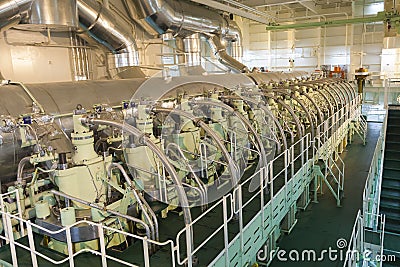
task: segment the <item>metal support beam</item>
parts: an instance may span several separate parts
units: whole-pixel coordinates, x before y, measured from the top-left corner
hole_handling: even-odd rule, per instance
[[[299,1],[298,2],[298,3],[309,10],[313,13],[316,14],[320,14],[321,8],[317,7],[314,3],[315,2]]]
[[[400,15],[396,13],[390,13],[380,12],[375,16],[359,18],[355,18],[336,20],[330,20],[318,22],[302,23],[297,24],[277,25],[270,25],[266,27],[266,30],[272,30],[270,31],[279,30],[297,29],[306,28],[323,27],[323,26],[327,27],[332,26],[339,26],[349,24],[367,23],[376,22],[388,21],[392,22],[392,25],[396,25],[393,23],[400,21]]]
[[[264,24],[268,24],[272,21],[276,20],[276,17],[273,16],[250,7],[239,3],[235,4],[239,7],[236,7],[226,4],[212,0],[192,0],[190,1],[194,2],[211,7],[215,9],[222,10],[251,20]]]

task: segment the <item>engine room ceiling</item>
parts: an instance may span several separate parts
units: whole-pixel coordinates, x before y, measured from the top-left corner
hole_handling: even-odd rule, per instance
[[[349,15],[353,1],[345,0],[284,0],[286,1],[278,0],[190,0],[192,1],[218,9],[224,10],[243,17],[263,23],[266,21],[257,20],[257,17],[266,18],[270,20],[280,20],[275,16],[279,13],[292,12],[300,12],[305,11],[311,14],[316,15],[345,12]],[[237,8],[237,12],[231,12],[233,8]],[[243,15],[244,11],[248,14]]]

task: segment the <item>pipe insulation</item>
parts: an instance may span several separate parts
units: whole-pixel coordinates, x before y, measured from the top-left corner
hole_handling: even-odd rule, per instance
[[[172,31],[174,35],[184,38],[195,33],[200,33],[205,35],[219,61],[225,65],[240,72],[248,72],[247,67],[226,53],[226,47],[222,43],[220,39],[229,34],[231,28],[231,34],[238,30],[238,26],[230,26],[230,22],[223,16],[217,12],[187,1],[173,0],[139,0],[137,1],[131,1],[142,18],[158,33],[163,34]],[[236,38],[240,38],[242,35],[236,35]]]
[[[108,9],[107,9],[100,3],[94,0],[77,0],[80,25],[81,29],[89,36],[104,47],[111,51],[114,55],[115,59],[115,67],[118,68],[132,66],[139,66],[139,59],[137,46],[133,35],[133,31],[131,27],[117,15]]]
[[[0,29],[1,31],[9,28],[21,22],[21,20],[27,16],[33,2],[33,0],[0,0]]]

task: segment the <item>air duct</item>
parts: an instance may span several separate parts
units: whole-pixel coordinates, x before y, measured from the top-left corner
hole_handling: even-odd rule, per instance
[[[55,27],[58,29],[67,27],[70,28],[76,28],[77,24],[77,19],[76,6],[78,6],[79,20],[81,32],[107,49],[112,52],[113,56],[111,59],[118,76],[122,78],[144,77],[143,73],[138,66],[139,64],[137,48],[136,43],[134,39],[132,30],[127,22],[123,21],[120,16],[114,14],[100,3],[94,0],[65,0],[61,1],[55,0],[0,0],[0,30],[4,30],[23,22],[28,24],[21,27],[35,27],[33,24],[40,27]]]
[[[72,28],[77,28],[78,24],[78,18],[76,4],[76,0],[66,0],[62,1],[54,0],[4,0],[0,2],[0,29],[5,30],[16,25],[20,28],[31,30],[45,29],[49,28],[53,30],[62,30],[60,31],[68,30]]]
[[[174,35],[184,38],[195,33],[201,33],[207,36],[208,40],[220,62],[241,72],[248,70],[247,67],[228,55],[226,52],[226,47],[221,42],[221,37],[225,36],[230,30],[228,21],[218,13],[192,3],[178,0],[137,0],[132,2],[142,18],[160,34],[164,34],[168,31],[174,32]]]
[[[67,31],[71,29],[76,29],[79,23],[78,16],[76,0],[65,0],[61,1],[57,0],[34,0],[31,7],[28,21],[26,22],[29,24],[24,24],[24,27],[28,28],[39,29],[48,29],[59,31]]]
[[[177,37],[175,38],[178,55],[179,70],[181,75],[202,75],[205,71],[201,64],[201,42],[199,33],[195,33],[191,35],[184,38]]]
[[[20,23],[22,19],[27,17],[27,14],[32,4],[33,0],[0,0],[0,30],[3,31],[11,27]]]
[[[120,78],[144,77],[143,73],[138,66],[139,66],[139,60],[137,47],[132,30],[127,22],[123,21],[121,17],[113,14],[110,10],[106,8],[100,3],[94,0],[77,0],[80,25],[82,32],[101,45],[105,48],[112,52],[113,56],[111,60]]]
[[[222,38],[228,42],[227,49],[226,49],[228,54],[232,57],[238,61],[241,61],[243,56],[242,38],[242,34],[240,29],[236,22],[230,19],[229,24],[229,30],[227,34]]]
[[[222,42],[220,36],[216,35],[210,35],[212,36],[208,36],[208,44],[209,42],[211,48],[219,61],[229,67],[237,70],[241,72],[249,72],[248,68],[243,64],[236,60],[232,57],[228,55],[226,51],[226,47]]]

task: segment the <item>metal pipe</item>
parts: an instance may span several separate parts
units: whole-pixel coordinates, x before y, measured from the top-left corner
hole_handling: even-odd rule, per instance
[[[117,122],[110,120],[90,118],[83,118],[82,121],[83,125],[88,123],[98,125],[106,125],[115,127],[123,130],[128,132],[136,137],[144,144],[149,147],[150,150],[157,155],[170,175],[176,187],[177,193],[184,215],[185,224],[189,226],[192,222],[188,201],[184,190],[181,182],[174,168],[171,164],[166,156],[154,142],[140,130],[130,125]]]
[[[22,158],[18,165],[17,174],[17,183],[21,183],[22,181],[22,176],[24,167],[26,163],[30,162],[30,158],[32,157],[28,156],[23,158]]]
[[[153,220],[154,225],[155,229],[156,240],[159,241],[159,227],[157,217],[156,215],[148,203],[145,199],[141,194],[138,194],[139,197],[142,202],[143,203],[150,214]]]
[[[302,127],[303,125],[301,124],[299,119],[292,108],[281,100],[281,99],[275,97],[271,97],[276,101],[282,105],[292,116],[298,129],[299,133],[299,137],[300,139],[303,135],[304,137],[303,127]]]
[[[199,186],[202,200],[202,206],[205,207],[207,199],[207,190],[202,182],[196,174],[193,169],[179,145],[178,145],[175,143],[169,143],[167,146],[166,152],[167,154],[170,150],[171,145],[172,146],[176,148],[178,151],[181,158],[185,159],[187,165],[190,171],[193,175],[194,179],[198,185]]]
[[[1,0],[0,3],[0,29],[7,28],[8,28],[17,24],[25,17],[27,16],[27,13],[30,9],[33,2],[33,0]]]
[[[285,103],[280,99],[274,96],[269,95],[266,93],[257,93],[255,94],[260,94],[265,97],[274,99],[276,101],[280,104],[290,113],[293,118],[295,123],[298,130],[299,136],[300,137],[304,135],[302,131],[303,130],[302,125],[299,120],[297,115],[296,115],[291,107]]]
[[[263,102],[259,102],[254,99],[248,97],[242,96],[237,96],[238,99],[242,99],[246,102],[248,102],[256,105],[271,117],[278,129],[282,138],[283,146],[285,151],[287,148],[287,143],[284,131],[281,124],[273,114],[270,109],[269,110]],[[278,153],[279,155],[281,150],[278,146]]]
[[[222,44],[221,39],[219,35],[207,35],[207,40],[214,54],[221,63],[229,67],[239,71],[243,73],[247,73],[250,72],[246,65],[243,64],[236,60],[232,57],[227,54],[226,50],[226,46]]]
[[[125,8],[127,11],[129,17],[138,25],[146,31],[149,35],[153,36],[157,36],[159,34],[146,22],[145,22],[143,18],[140,18],[135,6],[133,4],[134,1],[126,0],[122,0],[123,3]]]
[[[223,36],[223,39],[228,41],[228,46],[227,44],[228,50],[228,54],[232,57],[238,61],[241,61],[243,56],[243,50],[242,41],[243,39],[241,31],[239,27],[235,21],[231,20],[229,20],[229,28],[228,33]]]
[[[300,94],[304,96],[313,104],[317,111],[318,115],[319,118],[321,123],[322,123],[324,119],[323,116],[322,112],[319,107],[311,96],[309,96],[305,91],[304,93],[301,89],[291,88],[290,89],[290,90],[294,90],[300,93]],[[321,94],[325,99],[326,96],[322,94]]]
[[[327,115],[328,119],[334,112],[334,107],[332,103],[330,101],[328,97],[322,90],[323,89],[317,88],[316,91],[323,97],[327,104],[329,108],[328,117]],[[309,94],[305,94],[303,95],[307,95]],[[322,124],[322,121],[321,122]]]
[[[367,23],[376,22],[387,20],[391,20],[394,16],[384,14],[386,13],[384,12],[380,12],[375,15],[375,16],[356,18],[351,18],[336,20],[317,22],[311,22],[294,24],[280,25],[271,25],[266,27],[266,30],[273,30],[271,31],[279,30],[298,29],[307,28],[320,27],[339,26],[349,24]]]
[[[103,211],[107,212],[116,216],[118,216],[142,225],[145,229],[147,238],[151,239],[149,226],[141,220],[131,216],[103,207],[91,202],[83,200],[61,192],[55,190],[51,190],[50,192],[55,195],[63,197],[90,207]]]
[[[282,94],[290,97],[295,100],[299,104],[306,114],[307,117],[310,122],[311,130],[311,135],[313,139],[315,135],[314,130],[314,125],[315,127],[312,117],[307,108],[301,100],[295,96],[290,94],[290,93],[277,89],[269,89],[269,90],[279,94]],[[318,121],[315,122],[318,123]]]
[[[109,165],[108,170],[108,176],[111,177],[111,170],[115,167],[119,169],[128,185],[132,190],[131,191],[133,194],[146,219],[150,226],[150,233],[152,237],[154,240],[158,240],[156,236],[155,231],[154,225],[148,214],[144,208],[144,206],[135,189],[132,181],[128,175],[123,167],[118,163],[113,162]]]
[[[205,206],[205,200],[204,195],[201,189],[197,187],[191,185],[187,183],[181,183],[185,186],[195,191],[196,191],[200,198],[200,201],[202,208]],[[201,210],[204,211],[204,209]]]
[[[299,131],[299,137],[303,136],[303,129],[302,124],[301,124],[299,119],[296,114],[291,107],[284,102],[280,99],[279,98],[274,96],[270,96],[266,94],[262,94],[266,97],[270,97],[276,101],[280,104],[289,112],[293,119],[295,123],[297,128]]]
[[[139,66],[138,49],[134,38],[133,37],[132,31],[127,23],[120,18],[119,15],[113,13],[111,10],[104,8],[102,4],[93,0],[77,0],[81,31],[113,53],[116,63],[116,68],[134,66]]]
[[[260,153],[261,167],[262,168],[267,166],[267,162],[265,148],[257,132],[248,120],[239,112],[235,110],[230,106],[224,103],[215,101],[205,100],[196,100],[191,102],[195,104],[214,106],[219,107],[226,109],[231,113],[238,117],[245,127],[247,127],[255,139],[255,142],[257,146]]]
[[[225,47],[219,39],[229,32],[229,24],[227,20],[217,12],[205,8],[195,4],[179,0],[140,0],[138,1],[133,1],[136,9],[150,26],[154,28],[159,34],[163,34],[170,30],[176,36],[185,37],[194,33],[202,33],[208,36],[209,42],[218,58],[224,64],[241,72],[248,72],[247,67],[233,58],[226,54]]]
[[[21,87],[24,91],[26,93],[39,109],[41,113],[45,113],[45,111],[43,107],[37,100],[30,91],[23,83],[19,82],[9,82],[10,85],[17,85]]]
[[[179,115],[187,118],[193,121],[196,125],[200,127],[215,141],[217,145],[221,150],[228,164],[233,180],[233,185],[235,186],[237,185],[239,181],[239,176],[238,178],[239,171],[234,161],[225,146],[221,141],[216,133],[204,122],[200,119],[189,113],[182,110],[167,108],[160,107],[156,107],[151,111],[158,113],[160,112],[165,113],[171,113]]]

